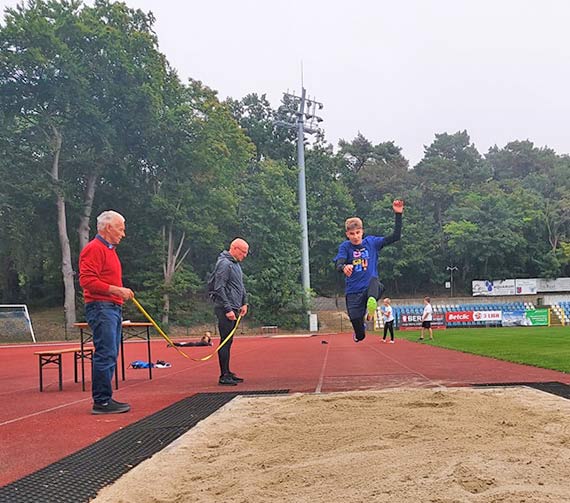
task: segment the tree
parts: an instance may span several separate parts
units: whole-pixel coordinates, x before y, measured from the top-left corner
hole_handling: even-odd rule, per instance
[[[32,0],[27,5],[7,10],[5,27],[0,31],[0,103],[5,111],[6,123],[15,122],[20,139],[29,145],[29,151],[42,159],[41,171],[48,171],[57,209],[57,219],[65,297],[66,324],[75,322],[75,294],[72,247],[69,240],[67,206],[71,200],[80,210],[71,217],[79,226],[79,249],[87,243],[91,212],[97,186],[133,154],[133,145],[144,139],[146,129],[153,127],[156,111],[160,108],[161,92],[168,73],[164,58],[157,50],[157,41],[152,29],[153,17],[128,8],[123,4],[97,0],[93,7],[84,7],[77,1]],[[78,202],[83,189],[83,203]]]
[[[317,146],[307,152],[306,164],[307,196],[307,207],[310,257],[311,288],[320,294],[335,294],[338,288],[339,276],[333,266],[332,259],[335,255],[337,247],[344,238],[344,221],[355,213],[354,205],[349,190],[338,177],[339,165],[342,161],[338,156],[333,156],[329,150],[321,146]]]
[[[296,130],[276,127],[277,114],[268,101],[265,94],[260,96],[254,92],[239,100],[228,99],[227,103],[234,117],[254,144],[256,148],[256,160],[270,159],[284,161],[289,165],[296,163]]]
[[[65,293],[64,307],[68,326],[75,322],[75,294],[72,263],[65,210],[65,188],[61,180],[60,163],[65,128],[70,125],[73,114],[79,106],[73,99],[81,94],[81,83],[74,76],[77,70],[70,57],[70,49],[61,35],[71,29],[77,22],[79,2],[55,2],[31,1],[28,10],[22,6],[7,10],[6,23],[0,33],[0,105],[5,111],[4,124],[12,125],[11,132],[18,133],[22,141],[28,144],[29,151],[42,158],[41,169],[48,172],[57,207],[57,220],[61,253],[61,264]],[[8,132],[4,127],[3,134]]]
[[[241,183],[254,152],[253,146],[232,116],[226,105],[218,101],[215,91],[192,79],[187,86],[172,88],[167,109],[153,142],[156,147],[153,151],[152,159],[154,168],[149,179],[150,207],[150,220],[156,227],[150,231],[155,256],[161,263],[162,281],[154,285],[162,295],[162,323],[169,323],[172,297],[177,299],[189,291],[196,291],[202,288],[201,280],[210,266],[211,259],[225,243],[226,230],[235,229]]]
[[[445,214],[449,208],[453,207],[455,200],[465,191],[477,186],[485,181],[489,176],[490,170],[472,143],[466,130],[452,135],[445,133],[437,134],[433,143],[425,149],[424,157],[411,172],[411,185],[420,187],[421,195],[421,202],[424,212],[431,212],[438,227],[435,239],[439,239],[440,253],[445,253],[445,244],[443,238],[443,230],[445,223]]]
[[[254,319],[265,324],[277,324],[287,326],[298,325],[308,307],[303,304],[304,295],[302,289],[300,277],[301,271],[300,248],[300,226],[298,222],[298,207],[296,203],[296,171],[284,164],[273,161],[263,161],[251,167],[242,187],[243,193],[239,214],[240,230],[239,234],[250,243],[250,254],[244,263],[246,286],[250,295],[251,313]]]
[[[349,189],[356,207],[356,213],[363,219],[368,219],[373,204],[387,192],[403,194],[405,189],[408,169],[408,161],[401,155],[401,148],[390,141],[374,145],[361,134],[359,133],[355,139],[350,143],[343,140],[339,141],[339,155],[345,162],[344,169],[340,169],[341,178]]]

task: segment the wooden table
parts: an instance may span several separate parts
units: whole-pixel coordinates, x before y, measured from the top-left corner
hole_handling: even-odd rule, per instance
[[[153,325],[149,322],[134,322],[126,321],[122,323],[122,329],[120,345],[121,366],[122,380],[125,380],[124,344],[124,341],[133,338],[140,338],[147,340],[147,348],[148,362],[152,364],[150,337],[150,329]],[[80,343],[82,354],[84,350],[84,345],[93,340],[93,335],[89,327],[88,323],[84,322],[74,323],[74,327],[79,328],[80,332]],[[82,385],[82,390],[85,391],[85,383],[84,358],[81,359]],[[115,377],[115,386],[118,390],[118,372],[116,368]],[[149,379],[152,379],[152,366],[149,366]]]

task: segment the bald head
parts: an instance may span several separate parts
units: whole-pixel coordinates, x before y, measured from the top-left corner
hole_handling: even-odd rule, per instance
[[[245,240],[240,238],[237,238],[232,241],[230,245],[229,252],[233,258],[240,262],[243,261],[248,254],[249,249],[249,245]]]

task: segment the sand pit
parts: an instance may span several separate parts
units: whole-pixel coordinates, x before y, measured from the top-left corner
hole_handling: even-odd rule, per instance
[[[285,502],[329,503],[380,502],[570,502],[570,401],[527,388],[500,389],[432,389],[237,398],[162,451],[133,469],[114,484],[102,490],[95,501],[99,503],[201,502],[248,503]]]

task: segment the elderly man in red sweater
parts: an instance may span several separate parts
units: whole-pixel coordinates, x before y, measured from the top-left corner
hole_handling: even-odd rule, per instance
[[[84,292],[85,316],[93,335],[93,341],[95,349],[92,362],[92,380],[93,414],[108,414],[129,412],[130,404],[115,401],[112,397],[112,378],[116,367],[122,332],[122,306],[125,300],[133,299],[134,293],[131,289],[123,287],[121,263],[116,252],[116,247],[125,235],[125,218],[117,212],[109,210],[100,214],[97,219],[97,236],[87,244],[80,254],[79,262],[80,284]]]

